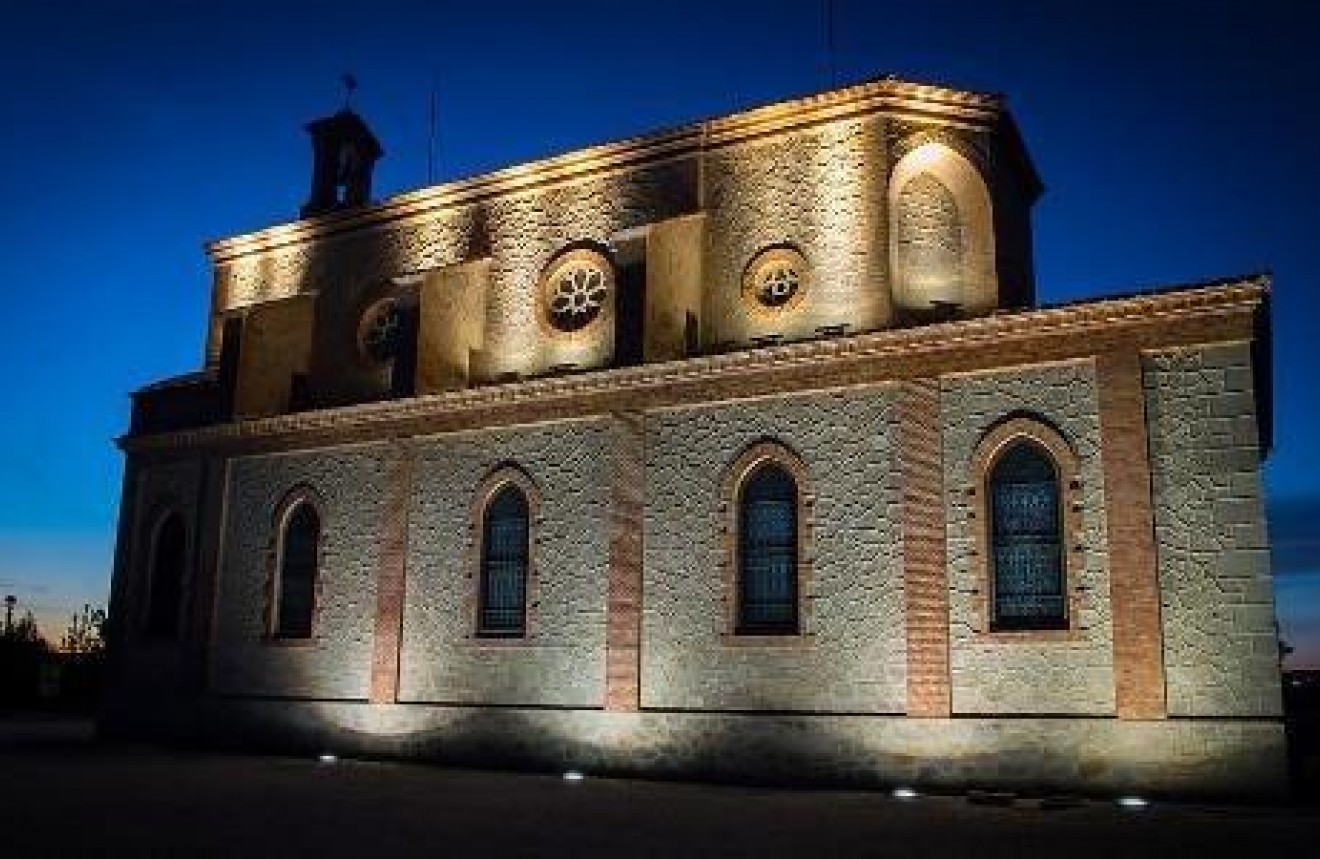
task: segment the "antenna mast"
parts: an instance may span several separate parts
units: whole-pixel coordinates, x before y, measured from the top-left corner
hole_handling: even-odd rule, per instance
[[[828,73],[829,77],[829,87],[834,89],[838,84],[835,36],[835,0],[824,0],[825,30]]]
[[[428,138],[427,159],[427,185],[434,184],[435,180],[436,163],[437,85],[436,73],[432,72],[429,105]]]

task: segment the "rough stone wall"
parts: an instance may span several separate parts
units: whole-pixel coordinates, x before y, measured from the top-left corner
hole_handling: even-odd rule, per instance
[[[588,241],[605,245],[615,233],[694,211],[695,162],[685,161],[593,177],[539,191],[519,193],[492,201],[487,212],[492,262],[489,297],[486,304],[486,366],[493,375],[509,371],[536,373],[560,363],[575,363],[581,366],[605,366],[611,361],[613,336],[607,324],[593,325],[574,338],[545,337],[537,293],[544,268],[569,243]]]
[[[951,192],[929,173],[922,173],[905,185],[898,195],[898,210],[894,213],[899,276],[906,284],[919,285],[926,282],[951,288],[947,294],[939,294],[938,290],[924,289],[923,295],[950,301],[958,301],[957,286],[961,281],[963,269],[963,240],[957,204]]]
[[[492,377],[504,372],[535,374],[562,363],[604,367],[612,357],[612,330],[601,324],[575,338],[546,338],[538,314],[537,291],[544,268],[558,252],[575,241],[607,245],[614,233],[695,211],[695,162],[688,160],[587,177],[574,182],[498,197],[484,204],[444,211],[397,226],[381,227],[239,259],[219,267],[216,277],[217,311],[310,291],[319,292],[317,327],[320,376],[339,379],[348,389],[364,371],[355,365],[354,338],[360,312],[388,289],[388,277],[489,257],[492,261],[485,313],[487,351],[483,366]],[[211,343],[211,359],[218,357],[218,343]]]
[[[901,480],[895,452],[898,412],[892,388],[798,396],[655,413],[647,417],[642,652],[642,707],[902,713],[906,705],[906,654],[901,545]],[[805,636],[781,643],[752,643],[730,640],[722,563],[726,510],[721,477],[746,447],[767,437],[791,448],[803,461],[814,491],[811,574],[804,613]]]
[[[197,545],[199,485],[202,467],[201,462],[196,460],[144,466],[139,473],[136,507],[131,513],[134,517],[131,571],[130,601],[136,610],[145,611],[153,532],[156,524],[167,510],[175,510],[181,515],[187,531],[188,559],[192,561],[192,549]],[[186,577],[191,578],[192,569]],[[185,590],[189,583],[185,579]]]
[[[706,343],[747,342],[750,337],[778,333],[790,338],[812,336],[817,326],[847,323],[854,331],[881,327],[890,319],[885,220],[885,144],[881,117],[833,121],[812,129],[784,134],[711,152],[706,159],[704,202],[707,212],[705,279],[707,292],[702,327]],[[811,285],[801,304],[788,314],[764,315],[748,309],[741,300],[741,283],[747,265],[761,249],[777,243],[792,243],[804,254],[810,267]]]
[[[258,735],[287,749],[313,753],[328,746],[349,754],[421,757],[461,765],[524,767],[554,772],[572,768],[595,774],[773,780],[799,787],[812,784],[886,788],[898,784],[948,791],[992,784],[1008,789],[1177,796],[1281,797],[1286,785],[1285,741],[1282,725],[1255,721],[1140,721],[1022,718],[917,719],[866,715],[764,715],[708,713],[623,713],[580,711],[254,702],[222,702],[212,722],[238,741]]]
[[[245,457],[232,461],[212,660],[212,691],[222,695],[268,695],[333,699],[365,699],[369,694],[380,530],[389,461],[385,445],[325,449],[316,453]],[[309,642],[274,643],[266,640],[265,614],[276,510],[289,491],[301,486],[310,487],[322,499],[322,567],[319,574],[313,637]]]
[[[351,304],[366,289],[386,277],[453,264],[483,255],[483,211],[477,206],[446,210],[400,225],[372,228],[239,258],[216,268],[217,288],[222,296],[219,309],[231,309],[303,292],[335,291],[346,305]]]
[[[1111,715],[1114,711],[1111,622],[1098,410],[1094,366],[1090,361],[950,377],[942,382],[950,585],[951,667],[954,714],[1066,714]],[[976,541],[969,488],[979,487],[979,477],[971,472],[972,455],[980,438],[994,423],[1015,412],[1035,414],[1056,428],[1071,444],[1079,460],[1082,485],[1082,538],[1086,548],[1077,636],[1070,640],[1037,640],[1027,635],[1018,640],[988,636],[982,628],[987,592],[973,557]]]
[[[169,464],[143,466],[139,474],[134,509],[121,514],[132,516],[130,553],[127,568],[126,597],[122,603],[129,615],[125,618],[125,654],[120,664],[124,667],[116,693],[123,697],[146,695],[153,697],[180,690],[183,648],[190,613],[181,608],[180,635],[175,641],[149,640],[143,635],[149,596],[149,581],[154,529],[167,510],[175,510],[181,515],[186,529],[186,563],[180,601],[187,607],[195,597],[197,570],[195,549],[199,538],[199,493],[202,468],[199,461],[183,461]]]
[[[1278,716],[1281,711],[1277,644],[1263,503],[1250,348],[1245,344],[1227,344],[1147,355],[1144,365],[1162,610],[1168,707],[1171,716]]]
[[[439,436],[417,441],[415,479],[410,525],[399,696],[401,701],[486,703],[490,704],[592,707],[604,704],[606,595],[609,560],[609,423],[602,420]],[[487,641],[473,637],[479,532],[473,529],[473,497],[482,480],[502,464],[520,468],[537,487],[532,526],[535,585],[529,589],[529,636],[524,640]]]

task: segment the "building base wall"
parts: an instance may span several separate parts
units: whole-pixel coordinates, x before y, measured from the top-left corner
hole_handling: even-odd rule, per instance
[[[1026,791],[1250,798],[1278,797],[1286,793],[1285,737],[1280,722],[1196,720],[1128,721],[1076,718],[977,718],[929,719],[868,715],[791,715],[488,708],[274,700],[224,699],[206,704],[199,720],[204,740],[230,749],[426,760],[455,765],[559,771],[573,769],[595,774],[773,783],[809,786],[887,787],[901,784],[937,791],[988,787]]]

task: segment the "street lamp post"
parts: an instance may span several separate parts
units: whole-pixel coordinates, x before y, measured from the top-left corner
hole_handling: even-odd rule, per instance
[[[17,602],[17,598],[12,594],[6,596],[4,601],[6,606],[5,627],[5,635],[11,634],[13,629],[12,618],[14,608]]]

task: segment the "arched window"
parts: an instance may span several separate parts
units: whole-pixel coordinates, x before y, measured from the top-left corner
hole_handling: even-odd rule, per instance
[[[312,503],[303,500],[296,502],[285,518],[281,536],[276,594],[274,636],[278,638],[310,638],[312,633],[316,583],[318,571],[321,533],[320,517]]]
[[[1017,440],[995,460],[989,478],[990,525],[993,593],[993,630],[1054,629],[1067,627],[1063,528],[1058,471],[1049,453],[1033,441]]]
[[[147,637],[158,639],[174,639],[178,637],[180,623],[182,590],[186,559],[186,533],[182,518],[177,512],[169,512],[159,523],[154,534],[150,561],[146,623]]]
[[[741,634],[796,634],[798,630],[798,554],[797,487],[792,475],[775,463],[766,463],[759,466],[744,480],[739,497],[738,538],[738,594],[737,632]]]
[[[529,505],[525,493],[516,485],[506,484],[493,495],[484,512],[482,527],[481,562],[477,634],[484,637],[520,637],[526,633],[526,602],[529,559]]]

